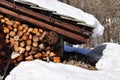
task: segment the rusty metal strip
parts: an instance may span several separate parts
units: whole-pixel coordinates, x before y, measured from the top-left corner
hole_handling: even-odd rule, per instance
[[[80,43],[83,42],[81,43],[85,43],[89,40],[88,39],[81,36],[77,34],[75,34],[71,32],[69,32],[65,30],[58,28],[58,27],[47,24],[38,20],[36,20],[32,18],[28,17],[24,15],[19,14],[10,10],[0,7],[0,12],[4,14],[8,15],[12,17],[14,17],[29,23],[33,24],[38,27],[45,29],[51,30],[56,32],[64,36],[69,38],[74,41],[78,41],[76,42]]]

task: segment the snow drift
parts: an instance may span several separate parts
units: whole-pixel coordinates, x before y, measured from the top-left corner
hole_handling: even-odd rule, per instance
[[[68,65],[60,63],[55,63],[51,62],[49,63],[42,61],[38,60],[22,62],[9,73],[11,74],[7,76],[5,80],[119,80],[120,72],[120,58],[119,60],[120,52],[120,46],[119,44],[111,43],[103,43],[107,46],[106,47],[102,52],[103,55],[97,63],[96,66],[98,70],[96,71],[92,70],[88,70],[78,67],[72,65]]]

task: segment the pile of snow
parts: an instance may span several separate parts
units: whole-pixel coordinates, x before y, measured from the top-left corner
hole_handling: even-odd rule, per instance
[[[102,53],[103,55],[99,61],[97,62],[96,67],[96,68],[100,70],[96,70],[98,71],[84,69],[76,66],[70,65],[59,63],[55,63],[51,62],[49,63],[39,60],[30,61],[22,62],[9,73],[11,74],[7,76],[5,80],[119,80],[120,72],[120,58],[119,60],[120,54],[120,46],[119,44],[111,43],[104,43],[106,46]]]
[[[103,55],[100,59],[96,64],[96,68],[98,69],[107,70],[111,70],[120,71],[120,58],[119,60],[120,54],[120,45],[116,43],[105,43],[102,45],[106,45],[106,48],[104,49],[102,53]]]
[[[34,61],[27,62],[23,62],[11,71],[10,76],[9,74],[5,80],[119,80],[120,72],[116,71],[108,70],[110,71],[106,70],[96,71],[92,71],[81,68],[75,66],[62,64],[60,63],[51,63],[53,62],[48,63],[43,61],[38,60],[34,60]]]
[[[17,1],[22,1],[29,2],[33,3],[39,6],[40,7],[46,8],[46,9],[54,11],[59,14],[60,14],[72,17],[76,19],[84,21],[85,23],[93,26],[94,27],[96,28],[93,30],[93,35],[91,36],[95,37],[100,36],[103,34],[104,30],[104,28],[100,23],[94,16],[83,11],[82,10],[69,5],[61,2],[57,0],[19,0]],[[18,0],[14,0],[16,1]]]

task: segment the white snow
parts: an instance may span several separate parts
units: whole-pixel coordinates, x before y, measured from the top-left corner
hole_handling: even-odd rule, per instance
[[[120,71],[120,58],[119,60],[120,56],[120,45],[116,43],[103,43],[107,45],[105,50],[103,51],[103,55],[99,61],[97,62],[96,67],[97,68],[103,70],[111,70]]]
[[[93,30],[93,35],[91,36],[96,37],[97,37],[102,35],[104,31],[104,28],[100,23],[94,16],[83,11],[82,10],[69,5],[61,2],[57,0],[18,0],[21,1],[30,2],[35,4],[41,7],[45,8],[49,10],[56,11],[56,13],[72,17],[76,19],[81,20],[87,23],[88,24],[93,26],[94,27],[96,28]]]
[[[51,62],[49,63],[39,60],[30,61],[22,62],[9,73],[11,74],[7,76],[5,80],[119,80],[120,72],[120,58],[119,60],[120,54],[120,45],[113,43],[104,43],[108,45],[107,46],[105,50],[103,52],[104,55],[103,56],[98,62],[96,65],[96,67],[100,70],[93,71],[95,70],[89,70],[78,67],[71,65],[64,64],[60,63],[55,63]]]

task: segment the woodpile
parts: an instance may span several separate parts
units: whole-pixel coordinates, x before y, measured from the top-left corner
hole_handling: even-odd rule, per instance
[[[12,48],[13,51],[11,57],[11,63],[15,63],[17,65],[19,62],[24,61],[30,61],[36,59],[40,59],[44,61],[47,61],[60,62],[60,58],[61,52],[60,54],[56,53],[58,51],[55,51],[56,44],[59,43],[59,39],[58,34],[57,34],[54,32],[50,31],[46,31],[40,28],[38,28],[32,25],[28,25],[16,20],[13,20],[9,18],[4,16],[5,15],[0,15],[0,27],[2,27],[2,30],[5,36],[4,37],[5,40],[4,41],[7,46],[11,46],[9,47]],[[5,56],[6,54],[7,53],[1,52],[1,55]],[[2,48],[1,44],[0,47],[1,48]]]

